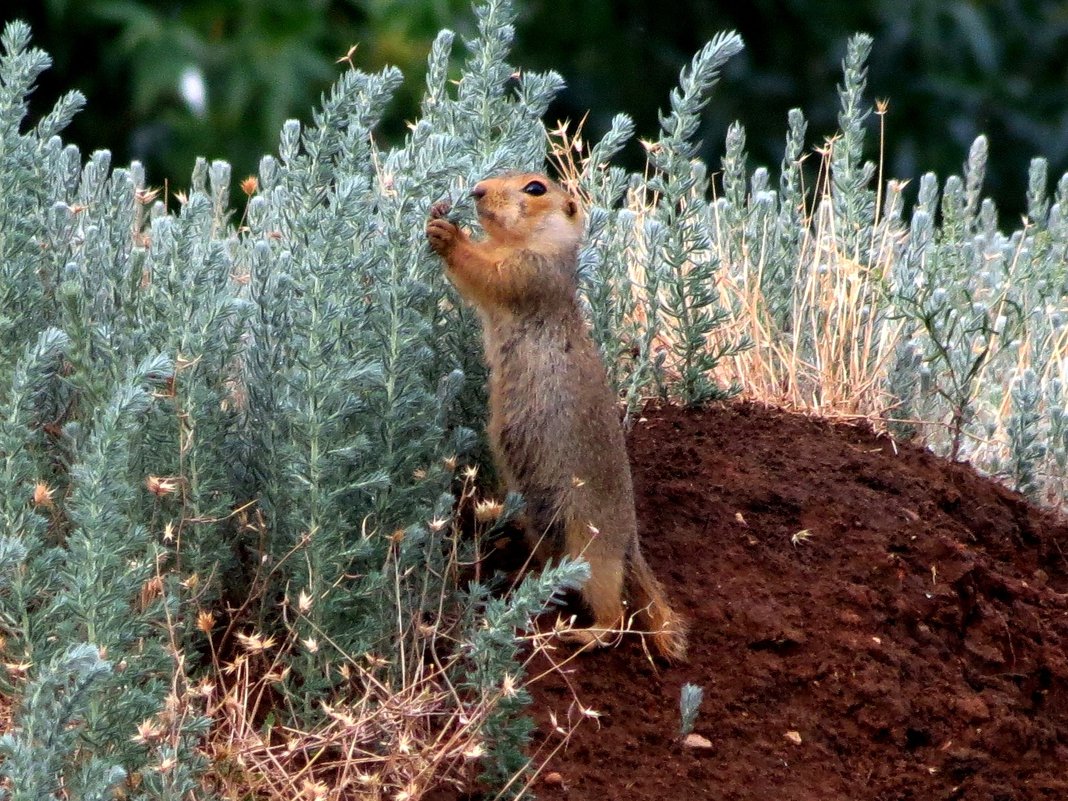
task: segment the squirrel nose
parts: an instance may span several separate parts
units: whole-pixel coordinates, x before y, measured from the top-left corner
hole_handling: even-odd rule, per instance
[[[470,193],[476,200],[480,200],[486,195],[487,191],[481,183],[476,185]]]

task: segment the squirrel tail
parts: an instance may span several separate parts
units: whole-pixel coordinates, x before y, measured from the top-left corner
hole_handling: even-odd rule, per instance
[[[667,661],[675,663],[686,661],[688,625],[670,606],[662,586],[653,573],[635,540],[628,558],[627,594],[630,601],[635,627],[648,633],[656,653]]]

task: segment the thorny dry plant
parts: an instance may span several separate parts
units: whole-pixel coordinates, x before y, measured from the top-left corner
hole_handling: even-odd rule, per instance
[[[722,236],[725,228],[716,217],[719,238],[714,245],[720,265],[716,288],[723,306],[731,312],[728,321],[709,338],[710,349],[746,336],[754,345],[720,364],[715,378],[724,385],[740,384],[744,398],[796,411],[849,419],[866,418],[879,425],[889,402],[882,388],[893,349],[901,334],[901,325],[877,327],[872,309],[877,307],[895,257],[895,232],[889,226],[874,225],[871,265],[865,265],[841,249],[830,204],[830,162],[834,141],[818,151],[820,158],[814,208],[805,208],[803,244],[794,271],[795,294],[793,319],[799,322],[791,333],[776,328],[762,290],[765,257],[775,251],[765,239],[773,233],[765,228],[760,242],[743,241],[741,260],[732,260]],[[591,168],[581,123],[573,130],[564,122],[550,132],[551,159],[562,183],[574,192],[583,184],[583,175]],[[628,192],[623,205],[633,213],[635,239],[640,242],[643,220],[658,201],[657,195]],[[659,331],[657,352],[665,354],[665,369],[671,373],[676,349],[668,331]],[[638,258],[627,265],[635,293],[642,293],[645,280]],[[814,345],[815,358],[807,357],[800,348],[803,337]],[[635,308],[642,314],[646,305],[640,299]]]
[[[227,657],[219,647],[227,632],[217,633],[213,616],[204,612],[197,624],[208,640],[214,677],[209,686],[216,692],[208,711],[212,726],[205,748],[213,766],[207,778],[224,797],[324,801],[336,799],[418,799],[431,787],[445,785],[471,789],[481,769],[480,761],[486,752],[482,728],[502,696],[518,691],[518,683],[505,682],[497,695],[475,697],[452,681],[462,657],[457,620],[446,597],[440,597],[438,620],[397,630],[397,652],[408,655],[392,663],[377,654],[347,654],[326,637],[298,639],[294,625],[283,640],[234,631],[237,645]],[[280,700],[277,688],[286,676],[285,661],[303,651],[315,654],[332,651],[333,669],[348,692],[321,702],[323,722],[309,729],[277,723]],[[597,717],[574,696],[564,721],[550,714],[551,729],[528,756],[531,770],[512,779],[525,784],[500,790],[521,797],[536,782],[551,757],[567,743],[580,721]],[[536,664],[553,666],[526,680],[526,686],[564,667],[578,652],[560,645],[559,631],[529,634],[523,668]],[[461,501],[481,511],[475,536],[478,543],[501,507],[476,501],[475,472],[465,473]],[[434,520],[429,527],[448,536],[452,544],[448,571],[476,570],[482,557],[476,549],[475,565],[460,562],[460,524]],[[290,623],[307,614],[317,600],[304,595],[282,600]],[[393,582],[410,581],[393,566]]]

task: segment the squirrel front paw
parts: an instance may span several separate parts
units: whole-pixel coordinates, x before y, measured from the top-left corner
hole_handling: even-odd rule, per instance
[[[431,217],[426,227],[426,235],[432,249],[438,254],[444,256],[451,251],[460,235],[460,231],[458,227],[446,219],[434,216],[435,209],[431,208]]]

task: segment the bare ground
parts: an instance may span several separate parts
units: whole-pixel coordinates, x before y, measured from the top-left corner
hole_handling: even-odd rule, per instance
[[[742,403],[697,411],[650,407],[629,437],[641,536],[649,560],[692,625],[690,662],[677,668],[651,664],[636,641],[582,656],[534,684],[534,712],[541,726],[534,746],[555,744],[550,722],[576,718],[578,706],[594,710],[552,760],[535,790],[541,799],[608,801],[618,799],[829,800],[833,799],[1015,801],[1068,798],[1068,524],[970,469],[867,431]],[[695,730],[712,742],[709,749],[685,749],[678,740],[680,686],[689,681],[706,692]]]

